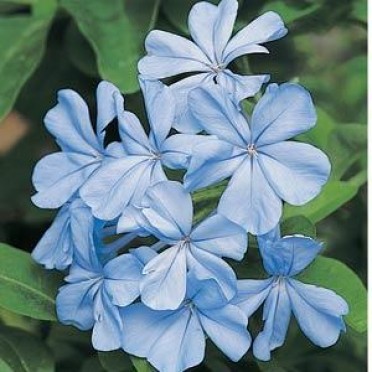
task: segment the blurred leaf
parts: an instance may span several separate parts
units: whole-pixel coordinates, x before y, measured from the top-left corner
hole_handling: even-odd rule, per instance
[[[1,243],[0,246],[0,306],[18,314],[25,315],[36,319],[45,320],[56,320],[55,309],[55,299],[58,288],[61,284],[62,279],[60,274],[45,270],[34,262],[29,254],[23,251]]]
[[[303,273],[298,276],[298,279],[307,283],[331,289],[344,298],[347,302],[349,306],[349,314],[345,317],[346,323],[359,332],[365,332],[367,329],[367,291],[359,277],[350,268],[340,261],[331,258],[323,257],[318,257]]]
[[[116,351],[104,352],[98,352],[98,357],[101,364],[107,372],[129,372],[133,371],[133,366],[130,358],[128,354],[121,350],[114,350]]]
[[[349,181],[329,181],[323,188],[320,194],[314,199],[305,205],[303,206],[294,206],[286,204],[284,208],[284,219],[298,215],[302,215],[309,219],[314,224],[318,222],[331,214],[351,199],[357,194],[359,187],[365,183],[367,178],[365,172],[360,172],[359,174]]]
[[[43,342],[36,337],[28,333],[15,328],[0,326],[0,359],[4,365],[9,366],[9,369],[3,369],[3,367],[0,363],[0,368],[1,372],[11,371],[16,372],[54,372],[54,363],[53,358],[49,350]]]
[[[282,1],[273,1],[264,6],[261,13],[268,11],[273,11],[278,13],[283,19],[285,24],[289,25],[288,24],[301,18],[312,13],[320,8],[321,4],[320,2],[315,2],[312,4],[302,4],[290,5]]]
[[[325,111],[318,107],[317,110],[317,123],[312,129],[307,132],[296,137],[300,141],[306,142],[312,144],[321,149],[327,151],[328,140],[329,136],[336,126],[336,124],[332,117]]]
[[[283,236],[288,235],[301,234],[309,237],[316,238],[316,228],[310,220],[304,216],[298,215],[299,216],[294,216],[284,220],[281,224],[281,235]]]
[[[159,5],[159,0],[140,0],[124,2],[121,0],[111,0],[109,4],[100,0],[61,0],[61,5],[69,12],[76,22],[80,30],[90,43],[96,54],[98,69],[103,79],[108,80],[117,85],[122,92],[129,93],[133,93],[139,89],[137,78],[137,63],[142,54],[144,38],[150,27],[152,27],[157,16],[157,9]]]
[[[280,365],[276,360],[273,359],[268,362],[257,361],[257,364],[260,370],[264,372],[286,372],[287,370],[281,366]]]
[[[366,156],[367,146],[367,126],[360,124],[344,124],[342,125],[338,125],[334,131],[331,134],[328,140],[328,153],[330,157],[332,165],[332,178],[338,180],[342,177],[349,168],[362,157]]]
[[[368,18],[367,0],[357,0],[359,1],[354,1],[353,6],[352,17],[366,24],[367,24]]]
[[[97,355],[94,355],[85,360],[80,370],[80,372],[105,372],[105,370],[100,363],[99,359],[98,359]]]
[[[39,63],[44,52],[45,43],[48,29],[56,8],[56,4],[55,0],[47,0],[43,1],[29,1],[24,3],[32,4],[32,11],[31,15],[22,15],[0,16],[0,48],[1,52],[0,67],[0,75],[2,78],[0,88],[0,120],[9,112],[13,105],[21,88],[33,72]]]
[[[135,357],[136,356],[131,356],[130,358],[137,372],[151,372],[155,371],[151,366],[146,360],[146,359]]]

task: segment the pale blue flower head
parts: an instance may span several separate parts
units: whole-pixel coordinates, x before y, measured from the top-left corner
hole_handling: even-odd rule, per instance
[[[134,218],[135,207],[141,200],[148,187],[153,184],[167,179],[162,166],[173,168],[182,168],[186,167],[191,149],[194,144],[204,140],[204,136],[194,136],[178,134],[168,137],[175,115],[175,104],[173,95],[169,88],[158,81],[146,81],[140,80],[142,92],[144,97],[147,115],[151,132],[147,135],[137,116],[127,110],[118,114],[119,132],[121,139],[121,145],[124,155],[106,162],[87,182],[80,191],[81,197],[92,209],[94,215],[98,218],[105,220],[111,220],[121,215],[118,231],[132,231],[139,229]]]
[[[283,345],[290,321],[291,315],[293,313],[303,333],[316,345],[322,347],[328,347],[336,343],[341,332],[346,330],[343,318],[348,312],[348,306],[344,299],[331,290],[304,283],[292,278],[303,270],[314,260],[321,249],[322,245],[311,238],[297,235],[273,239],[273,235],[279,236],[277,232],[268,236],[261,236],[258,241],[265,269],[270,277],[264,280],[238,280],[238,296],[232,301],[245,312],[248,317],[264,302],[263,312],[264,328],[255,339],[253,345],[253,352],[256,358],[266,361],[271,359],[271,351]]]
[[[121,311],[123,322],[123,348],[126,352],[146,359],[159,371],[166,372],[183,371],[199,364],[203,361],[205,352],[206,336],[228,357],[234,361],[238,361],[247,351],[251,343],[251,337],[247,330],[248,319],[239,307],[227,302],[219,293],[218,285],[212,280],[198,281],[189,277],[187,297],[176,310],[153,310],[141,303],[133,304]]]
[[[32,178],[33,184],[37,192],[32,198],[33,203],[41,208],[58,208],[68,201],[97,169],[107,157],[116,156],[117,151],[115,144],[104,148],[105,127],[117,116],[118,111],[123,111],[123,99],[117,88],[110,83],[103,81],[97,87],[97,110],[96,133],[94,130],[90,119],[88,107],[80,95],[72,90],[61,90],[58,94],[58,104],[47,113],[44,120],[47,129],[55,138],[62,151],[45,156],[36,164]]]
[[[273,12],[267,12],[239,31],[231,38],[238,8],[238,0],[222,0],[217,6],[205,1],[198,2],[191,8],[188,19],[188,25],[192,40],[167,32],[156,30],[150,32],[145,41],[145,47],[148,54],[139,61],[138,70],[147,79],[161,79],[185,73],[195,73],[170,86],[177,98],[177,121],[174,126],[181,132],[194,133],[202,129],[195,121],[190,121],[187,105],[187,96],[190,90],[204,83],[215,82],[225,88],[231,94],[236,103],[242,99],[254,95],[269,78],[269,75],[244,76],[233,73],[227,66],[236,58],[251,53],[268,53],[267,49],[261,44],[278,39],[286,35],[287,31],[280,16]]]
[[[179,182],[165,181],[156,184],[148,189],[143,199],[140,212],[137,216],[139,224],[149,233],[155,236],[166,246],[171,246],[163,251],[146,265],[143,271],[144,277],[140,283],[141,297],[142,302],[151,308],[161,310],[176,309],[185,298],[187,273],[191,271],[199,280],[212,279],[216,282],[227,299],[231,299],[236,294],[236,277],[234,271],[221,257],[227,257],[238,260],[242,259],[247,247],[247,235],[243,229],[219,214],[212,215],[197,225],[193,227],[193,207],[191,197]]]
[[[330,175],[330,163],[326,155],[318,149],[308,144],[287,140],[312,128],[316,122],[316,112],[310,95],[301,85],[286,83],[281,85],[273,84],[269,85],[265,93],[254,108],[251,118],[247,118],[231,101],[223,88],[216,85],[209,88],[195,88],[189,95],[189,103],[192,114],[206,132],[218,137],[193,148],[191,161],[185,176],[185,187],[191,191],[211,185],[231,176],[229,183],[219,202],[218,212],[240,225],[253,234],[264,234],[271,230],[279,221],[282,211],[282,200],[294,205],[303,205],[317,196]]]
[[[139,283],[142,277],[141,273],[145,264],[156,256],[156,252],[147,247],[141,247],[111,259],[102,261],[97,253],[102,248],[94,233],[91,224],[80,221],[80,234],[76,235],[74,258],[69,274],[65,279],[67,283],[59,289],[56,301],[58,319],[64,324],[73,325],[82,330],[87,330],[93,328],[92,337],[92,343],[95,350],[106,351],[117,349],[121,347],[122,327],[122,322],[119,312],[119,308],[131,304],[139,295]]]

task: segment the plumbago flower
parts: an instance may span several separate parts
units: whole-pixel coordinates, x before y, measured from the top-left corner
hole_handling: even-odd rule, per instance
[[[258,238],[259,247],[262,257],[265,270],[271,277],[264,280],[238,280],[238,295],[232,302],[240,307],[248,317],[255,312],[260,305],[264,302],[263,318],[265,322],[264,328],[255,339],[253,345],[253,352],[256,358],[266,361],[271,359],[271,351],[283,345],[289,324],[292,311],[304,334],[316,345],[322,347],[328,347],[336,343],[341,332],[346,330],[343,318],[348,312],[348,306],[344,299],[331,290],[300,282],[292,277],[301,272],[314,260],[323,246],[311,238],[297,235],[280,238],[279,226],[273,231]]]
[[[168,87],[157,81],[140,81],[150,127],[150,132],[148,137],[139,121],[133,113],[126,111],[118,112],[119,130],[124,156],[106,162],[86,183],[80,191],[81,197],[92,209],[94,215],[98,218],[108,220],[121,216],[119,222],[119,231],[126,229],[134,230],[137,226],[134,218],[135,210],[134,206],[138,204],[149,186],[159,181],[168,179],[163,170],[163,165],[174,169],[186,167],[192,146],[199,142],[204,141],[206,137],[177,134],[168,137],[175,115],[175,104],[173,96]]]
[[[184,179],[185,187],[191,191],[214,184],[231,176],[229,183],[219,202],[218,212],[240,225],[253,234],[265,234],[279,222],[282,211],[282,200],[294,205],[302,205],[315,198],[330,175],[330,162],[323,152],[311,145],[287,140],[308,130],[316,124],[315,109],[310,96],[306,90],[297,84],[286,83],[281,85],[270,84],[265,93],[255,107],[250,119],[245,117],[230,100],[224,89],[216,85],[207,88],[195,88],[189,95],[189,103],[192,114],[205,131],[218,137],[193,148],[191,161]]]
[[[61,287],[57,296],[56,302],[58,319],[64,324],[73,325],[82,330],[87,330],[93,328],[92,337],[92,343],[95,350],[106,351],[120,348],[122,344],[122,322],[119,312],[119,308],[129,305],[139,296],[139,283],[142,277],[141,273],[145,264],[156,256],[156,252],[147,247],[141,247],[116,257],[109,260],[103,260],[99,258],[102,248],[101,243],[97,240],[91,223],[80,220],[80,231],[74,231],[75,251],[73,263],[65,280],[68,284]]]
[[[105,148],[104,143],[105,128],[117,115],[116,110],[123,110],[123,99],[117,88],[110,83],[103,81],[97,87],[97,111],[96,134],[90,120],[88,107],[82,98],[72,90],[61,90],[58,94],[58,104],[48,112],[44,120],[48,130],[55,138],[62,151],[45,156],[35,166],[32,178],[33,184],[37,192],[32,198],[33,203],[41,208],[59,208],[71,198],[94,172],[102,165],[106,159],[120,155],[121,150],[115,143]]]
[[[236,293],[236,277],[234,272],[228,264],[223,261],[221,257],[227,257],[237,260],[242,259],[247,247],[247,235],[242,228],[218,214],[214,214],[195,226],[192,226],[193,214],[193,209],[191,197],[185,190],[179,182],[165,181],[156,184],[148,189],[142,201],[140,212],[136,216],[142,228],[160,240],[165,245],[171,245],[146,265],[143,271],[144,277],[140,283],[141,299],[144,304],[154,309],[164,310],[177,309],[185,298],[187,272],[191,271],[199,280],[212,279],[218,284],[222,295],[230,300]]]
[[[123,349],[127,352],[147,359],[154,367],[163,372],[181,371],[197,365],[204,359],[206,340],[206,335],[227,356],[234,361],[238,361],[247,351],[251,343],[251,338],[247,330],[248,319],[239,307],[227,302],[225,298],[220,296],[217,284],[212,280],[197,281],[189,274],[187,284],[187,293],[186,300],[182,302],[176,310],[153,310],[141,303],[133,304],[121,311],[123,322]]]
[[[267,49],[260,44],[281,38],[286,35],[287,31],[280,16],[273,12],[267,12],[242,29],[231,38],[234,24],[237,14],[238,0],[222,0],[217,6],[204,1],[197,3],[191,8],[188,19],[189,30],[193,41],[171,33],[157,30],[151,31],[145,40],[145,47],[148,55],[140,60],[138,66],[139,71],[146,79],[161,79],[185,73],[198,72],[171,85],[177,101],[177,120],[173,126],[181,132],[194,133],[202,130],[195,121],[190,121],[187,105],[187,95],[191,89],[199,86],[203,83],[214,82],[224,87],[233,97],[237,104],[241,99],[252,96],[257,93],[263,83],[268,81],[270,75],[244,76],[233,73],[227,66],[236,58],[246,54],[255,53],[268,53]]]

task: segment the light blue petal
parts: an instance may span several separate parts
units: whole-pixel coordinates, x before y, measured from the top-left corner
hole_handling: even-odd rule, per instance
[[[147,156],[151,155],[152,148],[150,144],[149,140],[139,120],[136,115],[128,111],[126,111],[118,115],[119,125],[119,132],[125,152],[130,155],[140,155]]]
[[[73,195],[84,183],[88,178],[99,166],[101,162],[87,155],[72,153],[66,153],[58,152],[46,156],[37,163],[34,169],[32,177],[32,181],[37,192],[31,199],[34,204],[41,208],[59,208],[70,199]]]
[[[192,116],[189,108],[188,99],[188,95],[191,90],[202,85],[207,84],[213,83],[213,78],[215,74],[212,72],[208,72],[204,73],[199,73],[180,80],[170,86],[176,100],[176,117],[173,126],[178,131],[182,133],[191,134],[199,133],[202,129],[198,121]]]
[[[216,79],[219,85],[220,85],[230,93],[232,93],[234,101],[237,105],[242,99],[249,97],[253,97],[261,88],[263,84],[269,81],[270,77],[269,75],[253,75],[245,76],[237,74],[232,73],[229,69],[225,69],[225,70],[217,75]]]
[[[100,140],[100,144],[103,149],[105,132],[104,131],[109,123],[115,118],[117,117],[118,113],[124,111],[124,100],[118,88],[111,83],[106,81],[103,81],[98,84],[96,95],[97,105],[97,135]]]
[[[254,157],[245,160],[235,172],[220,200],[217,211],[232,221],[240,225],[252,234],[263,234],[271,230],[279,221],[282,209],[282,202],[270,186],[261,170],[256,158]]]
[[[209,61],[207,57],[198,46],[186,38],[163,31],[153,30],[148,35],[145,41],[145,47],[148,54],[139,61],[138,66],[139,71],[145,78],[160,79],[176,75],[181,73],[199,71],[201,72],[209,70]]]
[[[146,157],[140,156],[128,156],[128,157],[108,162],[95,173],[83,187],[80,191],[81,198],[90,206],[95,217],[105,220],[111,220],[117,217],[131,201],[139,185],[144,186],[146,180],[143,176],[146,171],[151,164]]]
[[[166,372],[182,371],[201,363],[204,357],[205,345],[205,337],[197,317],[192,312],[188,306],[175,311],[155,311],[148,308],[141,303],[129,306],[121,311],[124,325],[123,330],[123,347],[126,352],[140,357],[144,357],[158,370]]]
[[[108,262],[103,269],[105,279],[104,284],[105,291],[109,294],[113,304],[119,306],[126,306],[132,303],[140,295],[139,286],[140,281],[142,278],[142,270],[144,265],[132,254],[123,254]]]
[[[245,314],[249,317],[258,309],[265,300],[269,294],[271,289],[272,284],[274,279],[272,278],[262,280],[256,280],[252,279],[238,280],[237,284],[238,288],[237,295],[233,298],[232,303],[238,306],[242,309]]]
[[[186,291],[186,253],[184,245],[176,245],[167,249],[147,263],[143,270],[144,276],[140,284],[141,299],[144,304],[156,310],[172,310],[177,309],[185,297]]]
[[[154,250],[149,247],[145,246],[142,246],[135,249],[130,249],[130,253],[135,257],[136,257],[139,262],[144,266],[145,265],[151,260],[155,257],[157,256],[157,254]]]
[[[190,110],[195,119],[198,120],[199,124],[207,133],[216,135],[220,139],[228,142],[244,149],[250,144],[251,138],[250,130],[247,122],[243,114],[238,110],[236,106],[231,100],[225,89],[216,84],[208,84],[210,85],[194,89],[188,94]]]
[[[174,169],[184,169],[188,168],[191,156],[192,151],[195,146],[201,143],[206,141],[206,136],[201,135],[179,134],[174,134],[166,139],[162,145],[161,150],[161,160],[164,165],[169,168]]]
[[[251,119],[251,128],[253,139],[252,143],[255,143],[258,147],[286,140],[311,129],[316,124],[316,112],[309,92],[299,85],[291,83],[284,83],[279,86],[276,84],[270,84],[267,88],[263,96],[255,107]]]
[[[52,269],[63,270],[69,266],[72,262],[73,246],[71,238],[69,222],[70,222],[69,209],[69,205],[64,205],[58,213],[52,224],[44,234],[32,252],[32,258],[40,264],[44,265],[46,269]]]
[[[96,285],[97,280],[94,279],[76,283],[64,285],[59,290],[56,300],[56,309],[58,318],[61,323],[68,325],[73,325],[81,330],[87,330],[93,327],[94,322],[93,307],[93,297],[97,290]]]
[[[64,152],[74,152],[91,156],[95,156],[101,152],[101,147],[94,132],[89,115],[89,111],[86,104],[79,94],[71,90],[65,90],[58,91],[58,104],[47,113],[44,120],[46,126],[49,132],[55,137],[58,144]]]
[[[193,214],[193,209],[191,197],[179,182],[171,181],[164,181],[157,183],[148,189],[142,203],[143,206],[142,213],[146,218],[148,222],[148,226],[143,226],[160,239],[165,238],[170,240],[178,241],[184,237],[188,236],[191,230]]]
[[[291,315],[291,306],[284,281],[279,281],[274,283],[271,291],[264,305],[263,319],[265,322],[263,331],[261,331],[255,339],[253,345],[253,353],[255,357],[266,362],[271,359],[271,351],[283,345],[287,332]]]
[[[238,6],[238,0],[222,0],[218,6],[218,11],[216,19],[214,25],[213,40],[215,56],[217,61],[221,63],[223,58],[223,53],[229,39],[230,39],[237,14]]]
[[[313,286],[302,284],[290,278],[287,282],[287,289],[291,303],[293,312],[302,331],[315,345],[322,347],[329,347],[336,343],[340,335],[340,332],[345,330],[345,325],[342,316],[348,312],[348,307],[345,301],[339,296],[332,291]]]
[[[187,265],[191,273],[199,280],[204,280],[213,279],[219,286],[223,294],[228,301],[235,296],[237,287],[236,276],[232,268],[227,263],[217,256],[202,249],[197,248],[191,244],[190,249],[187,253]]]
[[[104,351],[112,351],[120,348],[122,344],[122,320],[118,308],[112,304],[106,293],[100,289],[96,295],[94,301],[94,315],[95,321],[92,333],[92,345],[95,350]]]
[[[282,19],[277,13],[270,11],[260,16],[241,30],[230,40],[223,53],[223,61],[227,64],[236,58],[242,55],[252,53],[268,53],[267,49],[258,45],[267,42],[279,39],[286,35],[288,31],[285,27]]]
[[[216,18],[218,15],[218,7],[210,3],[205,1],[201,1],[192,6],[188,16],[188,27],[192,38],[199,47],[208,57],[211,63],[216,62],[215,57],[213,40],[214,34],[214,29]]]
[[[170,89],[158,80],[147,80],[140,77],[139,79],[145,103],[146,111],[151,131],[150,132],[150,137],[155,148],[160,151],[162,145],[170,130],[175,118],[175,99]]]
[[[251,344],[251,337],[247,329],[248,319],[238,307],[233,305],[227,305],[222,308],[210,310],[202,310],[198,309],[198,313],[200,321],[205,332],[216,346],[227,356],[233,361],[238,361],[248,350]]]
[[[290,141],[287,141],[261,147],[259,150],[258,161],[265,175],[272,187],[281,198],[291,204],[296,205],[304,205],[318,195],[322,187],[327,181],[329,177],[331,169],[330,163],[326,155],[318,149],[308,144]]]
[[[210,138],[206,137],[206,141],[195,146],[192,151],[190,164],[184,178],[184,185],[187,190],[193,191],[211,185],[215,184],[231,176],[245,159],[245,152],[242,150],[224,141],[214,138],[216,137]]]
[[[190,236],[193,244],[197,247],[218,256],[231,258],[236,260],[240,260],[243,258],[248,246],[248,240],[247,235],[244,229],[219,214],[215,214],[201,222],[196,228],[194,228]]]
[[[262,245],[264,245],[266,241],[273,242],[277,241],[277,240],[281,239],[280,226],[280,224],[277,224],[273,229],[268,232],[268,233],[257,236],[257,238],[259,246]]]

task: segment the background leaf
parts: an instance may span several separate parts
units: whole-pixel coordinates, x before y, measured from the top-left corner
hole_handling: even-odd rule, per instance
[[[143,55],[143,44],[145,35],[156,19],[159,0],[138,0],[134,2],[125,2],[121,0],[111,0],[109,6],[100,0],[61,0],[61,5],[69,12],[76,22],[80,30],[90,43],[96,54],[98,69],[102,78],[108,80],[118,86],[121,91],[125,93],[133,93],[139,89],[137,78],[137,65],[138,59]]]
[[[121,350],[117,350],[109,352],[98,352],[98,357],[101,364],[107,372],[129,372],[133,371],[133,365],[130,358],[128,354]]]
[[[298,279],[306,283],[312,284],[331,289],[344,298],[347,302],[349,306],[349,314],[345,317],[347,324],[359,332],[365,332],[367,329],[367,291],[359,277],[349,268],[343,263],[335,259],[323,257],[318,257],[303,273],[298,276]]]
[[[56,320],[55,309],[55,300],[57,289],[62,283],[62,277],[58,273],[45,270],[34,262],[29,254],[25,252],[0,242],[0,306],[5,308],[18,314],[29,316],[36,319],[47,320]]]
[[[0,368],[1,372],[5,372],[9,371],[16,372],[54,372],[54,364],[53,357],[50,351],[42,341],[33,335],[15,328],[0,326]]]

